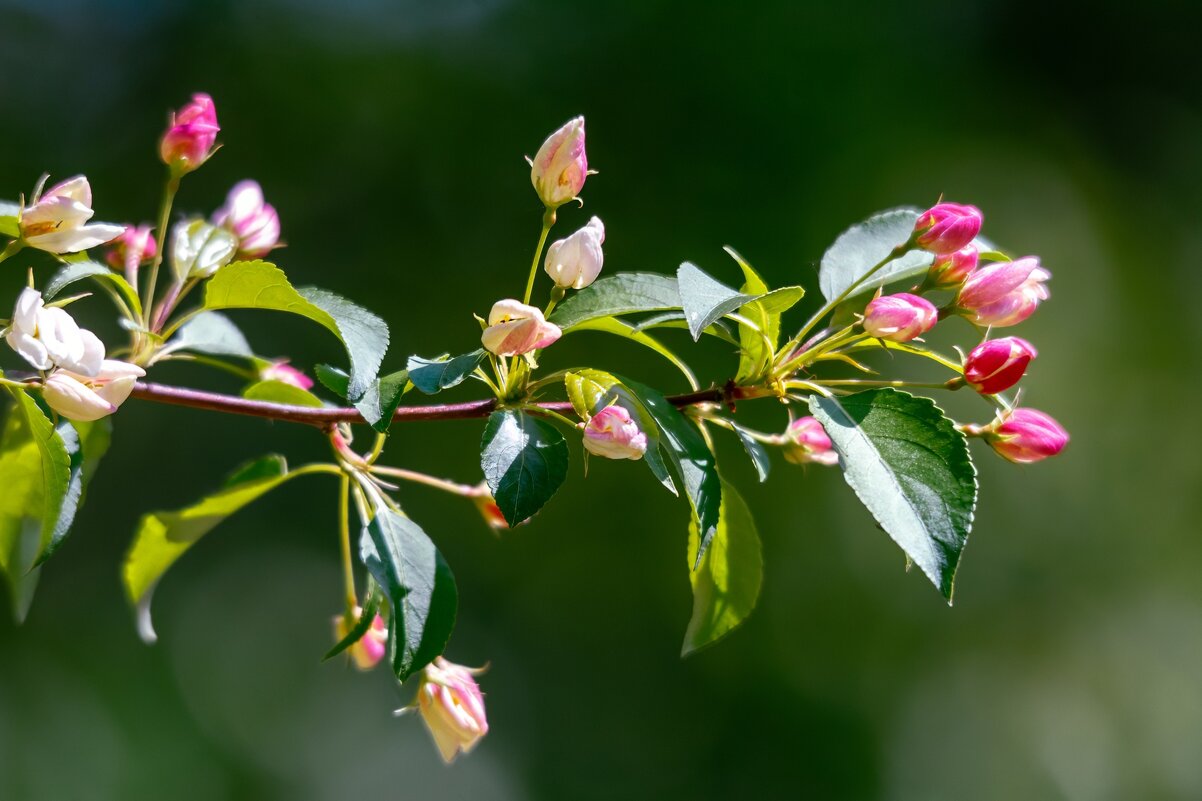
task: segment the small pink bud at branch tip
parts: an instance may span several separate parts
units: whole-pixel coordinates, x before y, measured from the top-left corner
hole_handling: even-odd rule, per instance
[[[172,115],[172,120],[160,143],[160,157],[178,176],[193,171],[202,165],[213,153],[217,134],[220,130],[213,101],[208,94],[198,93],[193,95],[191,102]]]
[[[582,189],[589,172],[585,147],[585,122],[582,116],[573,119],[549,136],[539,149],[532,161],[531,178],[533,186],[546,207],[552,210],[576,198]]]
[[[959,250],[970,244],[980,231],[983,220],[983,214],[975,206],[944,202],[936,205],[924,212],[918,217],[914,229],[916,236],[915,242],[922,249],[937,254],[948,254]]]
[[[810,415],[796,419],[790,424],[783,437],[785,459],[794,464],[802,465],[812,463],[828,466],[837,465],[838,456],[829,437],[818,420]]]

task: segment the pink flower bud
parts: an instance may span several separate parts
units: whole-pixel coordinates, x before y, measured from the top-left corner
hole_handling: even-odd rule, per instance
[[[212,154],[217,134],[220,130],[213,101],[206,93],[194,94],[191,102],[172,115],[172,120],[160,143],[161,159],[179,175],[198,169]]]
[[[1023,376],[1029,364],[1037,355],[1036,349],[1027,341],[1018,337],[1005,337],[999,339],[982,342],[969,353],[964,362],[964,378],[966,383],[981,394],[993,395],[1013,387]]]
[[[288,360],[278,360],[269,364],[261,369],[259,373],[259,379],[263,381],[271,380],[281,382],[305,390],[311,389],[315,382],[302,371],[289,365]]]
[[[523,354],[546,347],[558,340],[562,333],[559,327],[546,321],[541,310],[511,299],[496,302],[490,311],[487,328],[482,333],[481,342],[486,349],[499,356],[511,356]]]
[[[1040,265],[1038,258],[1031,256],[1012,261],[987,265],[979,269],[967,278],[956,299],[956,303],[960,308],[968,311],[970,319],[981,325],[1003,327],[1014,325],[1028,318],[1042,301],[1051,296],[1044,284],[1052,275]]]
[[[79,422],[91,422],[113,414],[130,395],[137,379],[145,375],[141,367],[128,363],[114,360],[103,360],[96,375],[83,375],[63,369],[55,370],[46,380],[43,387],[43,396],[48,405],[64,418]]]
[[[121,236],[113,242],[111,248],[106,255],[106,261],[113,269],[136,274],[136,269],[140,264],[152,261],[158,252],[157,242],[152,234],[151,226],[144,224],[138,226],[128,225]]]
[[[862,323],[865,331],[873,337],[899,342],[907,342],[932,329],[938,320],[938,313],[933,304],[921,297],[906,292],[876,298],[867,305]]]
[[[236,184],[229,193],[225,204],[213,214],[212,224],[224,227],[239,238],[239,253],[246,258],[260,258],[278,246],[280,235],[280,219],[274,207],[266,203],[260,185],[252,180],[245,180]]]
[[[548,246],[544,269],[558,287],[565,289],[581,289],[593,283],[601,271],[603,264],[603,253],[602,246],[605,236],[605,229],[601,220],[594,216],[588,224],[564,239],[557,241]]]
[[[921,214],[916,221],[914,231],[917,235],[916,242],[922,249],[938,254],[947,254],[960,250],[970,243],[979,234],[983,220],[980,210],[973,206],[946,202],[938,204]]]
[[[588,169],[585,145],[585,125],[583,117],[576,117],[549,136],[539,149],[532,161],[531,182],[547,208],[553,209],[576,198],[583,186],[588,174]]]
[[[1019,408],[1004,416],[985,435],[986,440],[998,454],[1010,461],[1018,463],[1031,463],[1058,454],[1069,441],[1069,435],[1061,425],[1048,415],[1035,409]]]
[[[786,460],[794,464],[814,463],[829,466],[838,464],[838,454],[834,451],[832,442],[819,421],[810,415],[793,420],[783,437],[785,444],[784,455]]]
[[[371,625],[362,637],[348,648],[347,652],[357,669],[364,671],[371,670],[385,655],[388,637],[387,625],[382,617],[376,614]],[[334,618],[336,640],[340,641],[345,638],[353,626],[348,626],[345,616],[340,615]],[[354,618],[357,622],[364,612],[361,607],[355,606]]]
[[[469,753],[489,730],[482,693],[473,676],[481,671],[459,666],[439,656],[425,668],[418,691],[417,703],[419,711],[444,761],[450,764],[459,753]]]
[[[937,288],[950,288],[958,286],[977,268],[979,257],[977,248],[970,244],[952,253],[937,255],[928,272],[927,282],[930,287]]]
[[[618,406],[608,406],[593,415],[584,428],[583,441],[585,449],[594,454],[612,459],[641,459],[646,451],[648,443],[646,435],[640,430],[625,408]]]

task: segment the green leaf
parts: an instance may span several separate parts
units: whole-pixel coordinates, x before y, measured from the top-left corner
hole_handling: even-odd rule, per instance
[[[314,369],[315,376],[322,385],[339,397],[346,399],[349,387],[349,377],[346,372],[327,364],[317,364]]]
[[[379,585],[373,580],[363,603],[360,615],[354,626],[348,630],[346,635],[328,651],[322,658],[323,663],[340,654],[360,640],[372,626],[375,617],[380,610],[382,600],[379,590]]]
[[[629,339],[654,351],[672,363],[684,376],[692,390],[699,386],[693,373],[687,364],[671,350],[654,338],[638,330],[638,327],[612,317],[604,317],[590,320],[575,326],[574,331],[592,330],[607,333]]]
[[[827,301],[836,298],[889,254],[894,248],[908,241],[921,210],[913,207],[900,207],[875,214],[841,234],[822,257],[819,273],[820,288]],[[933,261],[933,254],[920,250],[912,250],[899,258],[893,260],[854,290],[857,297],[893,282],[924,275]],[[985,237],[977,237],[973,243],[980,251],[993,251],[997,248]]]
[[[200,314],[183,325],[159,353],[168,353],[186,351],[216,356],[229,356],[250,359],[255,358],[255,354],[240,329],[226,316],[217,312],[208,311]]]
[[[364,529],[360,542],[360,558],[388,598],[392,608],[389,624],[393,667],[398,679],[403,682],[443,653],[454,626],[457,609],[457,591],[454,578],[442,555],[421,528],[408,518],[387,508],[380,508],[373,519]]]
[[[512,528],[537,513],[559,488],[565,479],[568,465],[568,450],[564,438],[553,426],[520,410],[502,410],[491,413],[482,440],[481,465],[488,485],[501,512]]]
[[[671,311],[658,314],[641,320],[634,325],[633,329],[638,332],[660,328],[676,328],[688,330],[688,323],[683,312]],[[732,333],[728,325],[723,320],[716,320],[701,332],[738,346],[740,342]]]
[[[277,380],[264,380],[252,384],[242,391],[242,395],[245,399],[281,404],[314,408],[320,408],[324,406],[323,402],[309,391],[291,384]]]
[[[205,308],[212,310],[237,308],[277,310],[300,315],[320,324],[339,338],[347,349],[351,365],[348,398],[356,400],[362,396],[375,378],[389,343],[388,327],[381,318],[361,307],[332,293],[316,288],[293,288],[281,270],[266,261],[236,261],[220,269],[206,284]]]
[[[409,379],[408,370],[401,370],[374,380],[360,399],[354,402],[356,408],[372,428],[380,433],[387,433],[391,425],[394,414],[404,394],[413,386]],[[336,379],[327,376],[332,381],[338,383]]]
[[[677,278],[680,300],[689,329],[695,341],[699,340],[703,331],[711,324],[726,314],[734,311],[752,299],[751,297],[735,291],[710,276],[690,262],[684,262],[678,269]]]
[[[759,536],[749,509],[734,487],[724,481],[722,485],[722,499],[719,523],[705,558],[690,575],[694,598],[693,610],[682,648],[682,656],[687,656],[723,637],[745,620],[755,607],[762,586],[763,563]],[[688,553],[689,565],[695,564],[700,539],[695,520],[690,526]]]
[[[977,496],[976,472],[971,461],[965,437],[931,400],[889,388],[865,391],[841,398],[812,397],[810,405],[813,414],[822,424],[839,455],[846,480],[876,520],[951,603],[956,569],[971,527]]]
[[[619,376],[620,381],[635,394],[655,420],[661,435],[661,448],[677,473],[700,527],[701,537],[697,560],[699,564],[717,529],[721,499],[721,482],[717,472],[715,459],[698,427],[654,389]]]
[[[486,352],[481,348],[453,358],[442,357],[437,359],[428,359],[417,356],[410,356],[407,363],[409,379],[419,391],[429,395],[436,394],[442,390],[456,386],[468,377],[485,358]]]
[[[156,638],[150,616],[150,604],[154,588],[165,572],[195,543],[227,518],[293,477],[303,474],[303,469],[289,472],[283,456],[269,455],[240,468],[220,490],[194,505],[180,510],[152,512],[142,517],[124,562],[122,574],[127,596],[137,610],[139,633],[146,642],[153,642]]]
[[[205,278],[211,276],[230,263],[236,254],[239,244],[239,238],[224,228],[215,226],[202,219],[196,219],[178,225],[173,231],[171,242],[171,261],[177,284],[182,285],[190,278]]]
[[[107,417],[94,422],[60,422],[56,430],[69,456],[70,466],[68,484],[50,542],[36,562],[40,564],[49,558],[67,536],[85,497],[87,486],[111,443],[111,422]]]
[[[767,451],[761,443],[753,437],[749,430],[732,421],[728,421],[732,430],[736,434],[752,462],[761,483],[767,480],[770,470],[770,459]]]
[[[650,273],[619,273],[599,280],[567,299],[556,308],[549,320],[566,331],[590,320],[629,313],[679,309],[681,305],[676,278]]]
[[[799,301],[804,295],[804,291],[799,287],[786,288],[775,293],[770,292],[767,284],[744,258],[732,248],[726,247],[726,251],[739,265],[744,275],[744,283],[740,292],[756,298],[739,308],[739,313],[758,327],[758,331],[740,323],[739,328],[740,360],[735,380],[741,384],[753,383],[763,377],[771,367],[779,341],[781,315]]]
[[[40,516],[40,531],[38,561],[43,559],[52,545],[60,514],[69,489],[71,465],[71,458],[63,441],[50,420],[33,398],[23,391],[9,388],[16,401],[17,413],[24,417],[29,431],[41,457],[40,468],[42,483],[43,512]]]
[[[617,405],[627,410],[647,438],[648,444],[643,460],[658,480],[673,494],[679,494],[660,449],[660,437],[658,424],[644,403],[612,374],[593,369],[566,372],[564,377],[566,393],[576,412],[583,419],[587,420],[606,406]]]
[[[106,265],[92,261],[82,261],[64,265],[48,282],[43,291],[44,298],[48,301],[60,294],[68,286],[83,279],[92,278],[112,284],[135,315],[140,316],[142,312],[142,306],[136,289],[122,276],[112,270]]]

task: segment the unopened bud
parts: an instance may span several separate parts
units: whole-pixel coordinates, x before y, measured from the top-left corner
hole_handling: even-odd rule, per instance
[[[531,179],[532,183],[544,205],[553,209],[576,198],[583,186],[588,174],[588,167],[585,146],[585,122],[583,116],[574,118],[548,137],[539,149],[532,162]]]
[[[984,434],[986,440],[999,455],[1014,463],[1032,463],[1058,454],[1069,441],[1069,434],[1058,422],[1044,412],[1028,408],[1019,408],[1005,415]]]
[[[212,155],[217,134],[220,130],[217,120],[214,103],[208,94],[194,94],[191,102],[172,115],[172,120],[160,143],[160,154],[162,159],[175,173],[180,175],[197,169]]]
[[[1037,355],[1036,349],[1026,340],[1013,336],[982,342],[969,353],[964,362],[964,380],[968,385],[982,394],[993,395],[1011,388],[1022,378],[1029,364]]]
[[[918,217],[914,229],[917,245],[924,250],[938,254],[948,254],[959,250],[971,243],[980,231],[984,219],[980,211],[975,206],[944,202],[936,205],[924,212]]]
[[[899,342],[907,342],[912,340],[933,328],[938,320],[938,312],[932,303],[919,296],[907,293],[900,293],[876,298],[867,305],[862,323],[865,331],[875,338]]]

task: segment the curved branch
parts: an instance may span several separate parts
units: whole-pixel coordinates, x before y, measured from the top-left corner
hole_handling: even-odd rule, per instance
[[[266,402],[199,390],[147,382],[137,382],[131,396],[146,401],[325,427],[338,423],[362,424],[366,422],[358,410],[351,407],[315,408]],[[466,419],[488,417],[497,407],[496,398],[450,404],[437,404],[398,407],[393,417],[393,422],[412,421]],[[732,404],[737,399],[761,397],[768,393],[758,388],[728,385],[667,397],[668,401],[678,407],[717,402]],[[555,412],[572,412],[572,405],[567,401],[530,403],[531,410],[544,409]]]

